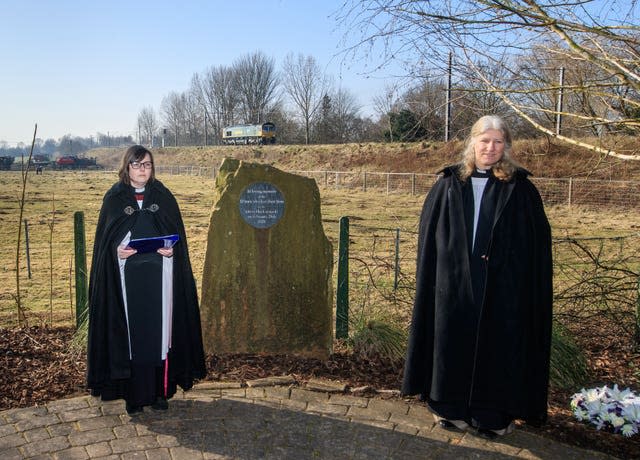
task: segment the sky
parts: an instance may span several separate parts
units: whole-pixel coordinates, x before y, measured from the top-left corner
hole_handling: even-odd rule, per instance
[[[170,93],[186,91],[194,74],[215,66],[231,66],[237,58],[258,51],[273,59],[278,71],[288,53],[311,55],[338,84],[355,95],[364,116],[374,114],[373,99],[390,81],[394,69],[370,73],[377,64],[363,54],[361,59],[346,59],[344,54],[346,30],[337,24],[336,15],[344,0],[239,0],[235,1],[99,0],[3,0],[0,4],[0,140],[13,146],[20,142],[30,146],[37,122],[37,138],[57,140],[65,135],[88,137],[100,133],[114,135],[136,135],[137,116],[143,107],[153,107],[158,115],[162,99]]]

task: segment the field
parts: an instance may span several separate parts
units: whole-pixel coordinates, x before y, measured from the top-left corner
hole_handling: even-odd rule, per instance
[[[84,212],[87,246],[87,265],[90,261],[94,232],[102,196],[114,181],[114,173],[92,172],[48,172],[42,175],[29,175],[27,187],[28,191],[23,216],[20,256],[21,285],[21,300],[27,311],[28,323],[34,325],[49,324],[52,310],[53,325],[70,325],[76,296],[72,293],[74,280],[70,273],[73,269],[73,216],[76,211]],[[323,217],[326,232],[337,249],[338,219],[344,215],[356,216],[359,222],[376,227],[390,226],[414,230],[422,198],[408,195],[396,196],[375,196],[367,194],[337,193],[326,191],[323,195]],[[0,175],[0,247],[1,260],[0,285],[0,326],[16,324],[16,288],[15,267],[21,181],[20,172],[7,172]],[[213,179],[199,177],[167,176],[160,178],[175,194],[180,204],[186,227],[194,273],[199,280],[203,265],[209,216],[212,204]],[[28,224],[29,256],[27,260],[24,219]]]
[[[114,181],[114,172],[46,172],[42,175],[29,174],[21,231],[20,258],[20,296],[29,325],[51,325],[73,325],[75,302],[73,268],[73,214],[78,211],[84,212],[87,247],[87,264],[90,265],[93,237],[102,196]],[[340,216],[350,216],[353,266],[359,264],[375,265],[375,259],[393,260],[395,229],[399,229],[400,262],[402,273],[410,278],[415,258],[415,231],[424,196],[336,190],[321,188],[323,221],[326,232],[333,244],[336,259]],[[14,326],[17,320],[16,297],[16,257],[21,179],[20,172],[2,172],[0,180],[0,326]],[[213,179],[207,177],[168,175],[159,177],[175,194],[180,204],[185,222],[195,277],[199,280],[205,255],[207,230],[212,201]],[[640,214],[613,210],[591,211],[556,207],[547,210],[555,238],[620,237],[632,235],[640,229]],[[29,258],[26,253],[25,221],[28,228]],[[357,288],[359,275],[355,272],[352,279]],[[352,293],[353,303],[359,304],[361,299]]]

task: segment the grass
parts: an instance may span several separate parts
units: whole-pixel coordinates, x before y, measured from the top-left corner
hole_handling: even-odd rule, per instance
[[[43,175],[30,174],[24,218],[28,221],[31,278],[27,280],[27,257],[21,253],[21,293],[30,324],[49,324],[50,270],[53,270],[53,325],[73,325],[75,296],[73,289],[73,213],[84,210],[87,247],[87,265],[89,269],[95,227],[103,195],[116,179],[115,172],[55,172],[45,170]],[[351,296],[355,303],[371,287],[370,271],[381,274],[381,288],[391,296],[405,296],[396,305],[402,318],[407,318],[409,313],[406,299],[411,297],[411,276],[415,263],[415,233],[424,196],[345,190],[321,189],[324,229],[334,246],[334,260],[337,260],[339,218],[346,215],[351,217],[351,254],[354,270],[360,264],[368,268],[351,276]],[[0,175],[0,326],[14,326],[16,318],[15,297],[15,271],[18,199],[20,173],[3,171]],[[214,180],[208,177],[163,175],[159,177],[174,193],[181,207],[189,241],[192,265],[198,284],[202,272],[213,193]],[[604,209],[596,212],[557,207],[547,209],[555,236],[581,237],[627,235],[640,229],[640,215]],[[389,272],[393,261],[395,228],[401,229],[400,262],[403,273],[408,276],[401,283],[399,290],[394,292]],[[53,266],[49,264],[49,234],[52,217],[56,218],[52,258]],[[383,308],[389,298],[378,298],[371,300]],[[51,211],[55,199],[55,214]]]

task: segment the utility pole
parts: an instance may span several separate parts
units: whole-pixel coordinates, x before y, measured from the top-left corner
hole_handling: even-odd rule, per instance
[[[449,54],[447,76],[446,100],[445,119],[445,128],[444,139],[446,143],[450,140],[451,124],[451,97],[452,75],[452,53],[450,52]]]
[[[207,111],[205,107],[204,116],[204,144],[205,146],[208,145],[207,132]]]
[[[556,120],[555,135],[561,135],[562,121],[563,99],[564,74],[565,70],[564,67],[560,67],[559,82],[559,87],[556,108]]]

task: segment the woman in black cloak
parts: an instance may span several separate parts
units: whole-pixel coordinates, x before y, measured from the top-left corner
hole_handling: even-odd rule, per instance
[[[441,177],[429,192],[423,207],[419,227],[416,294],[402,388],[403,394],[416,394],[426,401],[442,428],[469,429],[482,436],[492,438],[513,431],[515,418],[537,425],[546,421],[552,313],[552,277],[551,232],[538,191],[528,178],[529,173],[511,159],[511,135],[503,120],[495,116],[484,116],[473,125],[461,163],[444,169]]]
[[[175,394],[178,384],[185,390],[191,389],[194,380],[206,376],[197,293],[190,262],[184,226],[177,202],[169,190],[156,178],[152,152],[142,146],[134,144],[124,155],[119,173],[120,180],[105,194],[96,230],[92,260],[89,293],[88,384],[93,396],[101,396],[102,400],[125,399],[128,414],[142,412],[144,405],[161,410],[168,409],[168,399]],[[147,239],[161,236],[162,246],[151,250],[135,249],[132,240]]]

